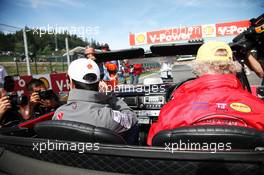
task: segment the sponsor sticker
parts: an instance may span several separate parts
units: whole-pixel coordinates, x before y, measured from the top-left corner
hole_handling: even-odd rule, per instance
[[[208,110],[209,108],[209,103],[207,102],[193,102],[192,105],[192,109],[195,110]]]
[[[57,119],[58,120],[62,120],[63,118],[64,112],[60,112],[59,114],[58,112]]]
[[[216,103],[216,110],[228,111],[227,110],[227,104],[225,103]]]
[[[255,28],[256,33],[260,33],[264,32],[264,25],[260,26]]]
[[[247,113],[251,112],[251,108],[247,105],[242,103],[236,102],[235,103],[231,103],[230,106],[232,109],[240,112]]]

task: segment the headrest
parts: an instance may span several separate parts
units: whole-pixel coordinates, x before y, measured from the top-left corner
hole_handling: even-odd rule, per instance
[[[252,128],[239,127],[235,126],[189,126],[187,127],[182,127],[172,130],[165,130],[160,132],[156,134],[152,140],[152,146],[163,146],[169,143],[179,143],[179,142],[187,144],[193,144],[200,143],[200,144],[221,143],[225,144],[232,143],[228,145],[233,149],[255,149],[258,147],[264,147],[264,132],[256,130]]]
[[[120,144],[124,144],[126,143],[122,137],[116,133],[108,129],[94,126],[89,124],[77,122],[76,121],[60,120],[48,120],[50,121],[46,121],[36,124],[34,128],[34,129],[38,137],[42,138],[53,139],[69,141],[74,141],[98,143]]]

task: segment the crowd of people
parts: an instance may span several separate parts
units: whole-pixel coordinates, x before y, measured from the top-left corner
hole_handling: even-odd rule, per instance
[[[85,55],[87,59],[90,59],[97,62],[100,69],[101,75],[101,77],[107,85],[109,85],[113,87],[119,83],[119,81],[125,84],[138,84],[139,82],[139,78],[143,71],[143,69],[142,64],[137,63],[135,64],[131,64],[130,65],[129,60],[125,59],[120,61],[118,60],[104,62],[100,62],[100,60],[97,60],[96,57],[95,49],[89,46],[85,48]],[[103,46],[102,45],[101,52],[105,52],[110,51],[109,47],[107,44]]]
[[[72,61],[67,71],[70,81],[70,89],[67,104],[61,105],[57,96],[52,90],[47,90],[44,83],[41,80],[33,79],[26,85],[30,93],[28,99],[13,100],[12,98],[18,98],[14,89],[14,83],[9,75],[4,77],[4,87],[1,91],[0,98],[0,124],[2,127],[9,126],[10,122],[17,121],[18,123],[27,120],[38,117],[49,112],[56,111],[52,120],[68,120],[86,123],[96,126],[106,128],[120,134],[126,140],[128,144],[136,144],[138,139],[138,122],[136,114],[133,111],[121,98],[117,98],[114,94],[101,93],[107,90],[109,85],[114,86],[118,84],[118,76],[126,83],[129,77],[132,84],[138,83],[142,68],[142,64],[129,64],[129,60],[123,60],[121,63],[117,61],[99,62],[96,57],[95,50],[88,46],[85,51],[86,58],[82,58]],[[152,145],[152,139],[159,131],[181,127],[183,122],[186,125],[192,125],[202,117],[209,114],[219,114],[224,111],[227,114],[238,116],[255,128],[260,130],[264,130],[264,102],[246,91],[239,80],[235,75],[239,72],[241,67],[233,60],[231,48],[226,44],[221,42],[208,42],[201,46],[197,54],[197,58],[192,70],[198,75],[196,80],[185,83],[173,92],[171,100],[162,108],[157,122],[152,124],[148,137],[148,145]],[[192,106],[199,102],[206,103],[206,110],[198,110]],[[239,102],[248,110],[242,112],[240,108],[232,108],[232,104]],[[109,48],[102,48],[103,52],[109,51]],[[218,106],[219,102],[223,105]]]
[[[27,89],[30,95],[26,96],[24,95],[18,96],[14,89],[15,83],[13,77],[7,75],[4,79],[4,86],[1,90],[0,95],[0,127],[4,127],[12,125],[15,123],[23,122],[27,120],[36,118],[48,113],[56,110],[60,106],[60,102],[58,97],[56,93],[51,90],[47,90],[47,89],[43,81],[33,78],[27,85]]]

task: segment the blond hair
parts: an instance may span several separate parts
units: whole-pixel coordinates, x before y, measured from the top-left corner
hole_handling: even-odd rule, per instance
[[[195,61],[191,64],[194,74],[198,76],[201,76],[205,74],[234,74],[240,71],[241,71],[241,65],[237,62],[233,61],[229,60],[231,61],[201,61]]]

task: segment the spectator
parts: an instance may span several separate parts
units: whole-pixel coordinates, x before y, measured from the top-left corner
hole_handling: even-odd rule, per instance
[[[110,76],[108,70],[107,72],[106,64],[110,63],[108,62],[104,63],[103,63],[102,67],[103,69],[103,79],[105,82],[110,81]],[[102,44],[101,48],[102,52],[105,52],[110,51],[109,46],[106,44]],[[100,68],[101,66],[99,65],[100,70],[102,69]]]
[[[100,87],[100,71],[98,65],[94,61],[85,59],[78,59],[71,63],[68,70],[68,74],[70,78],[70,85],[71,89],[69,95],[68,100],[66,105],[64,105],[57,109],[55,114],[53,117],[54,120],[69,120],[81,122],[90,124],[99,127],[103,127],[111,130],[123,136],[130,143],[136,143],[138,135],[137,128],[137,118],[135,114],[127,105],[122,99],[116,98],[113,94],[112,96],[97,92],[103,87]]]
[[[3,87],[4,83],[4,78],[8,75],[3,65],[0,65],[0,88]]]
[[[262,78],[262,82],[261,85],[264,86],[264,75],[263,60],[261,63],[257,58],[257,52],[256,50],[252,50],[248,52],[248,58],[246,62],[247,66],[252,70],[258,75],[258,77]]]
[[[138,84],[139,83],[139,79],[140,75],[141,74],[143,70],[142,69],[142,64],[134,64],[133,77],[132,81],[133,79],[133,83],[131,84]]]
[[[12,95],[16,97],[19,97],[17,96],[16,96],[15,92],[7,92],[3,89],[1,89],[0,92],[0,128],[3,127],[13,126],[11,125],[13,124],[17,124],[28,119],[29,117],[27,116],[29,116],[27,112],[27,99],[25,103],[25,101],[22,102],[24,103],[19,105],[17,104],[13,104],[15,103],[11,102],[11,97]]]
[[[114,63],[109,62],[105,64],[106,68],[107,71],[109,76],[109,80],[105,82],[108,83],[106,84],[112,88],[110,89],[114,89],[116,86],[117,84],[118,86],[118,77],[117,72],[118,68],[116,64]]]
[[[11,120],[9,119],[11,118],[7,117],[4,116],[9,109],[11,109],[11,105],[10,101],[8,97],[2,94],[0,96],[1,96],[0,101],[0,129],[1,127],[1,126],[8,122],[7,120]],[[13,114],[11,115],[7,115],[10,116],[14,116]]]
[[[130,84],[133,84],[134,82],[134,66],[135,65],[131,64],[129,66],[129,74],[130,80]]]
[[[56,110],[59,106],[59,99],[57,95],[51,90],[47,90],[45,86],[44,82],[38,79],[33,79],[27,84],[27,88],[30,93],[30,104],[29,115],[34,118],[48,113]],[[40,93],[44,94],[42,95],[42,97]]]
[[[130,68],[129,61],[125,59],[123,62],[122,67],[124,69],[122,69],[124,80],[124,84],[128,83],[127,82],[128,76],[129,78]]]
[[[95,54],[95,49],[92,47],[86,47],[85,52],[85,54],[86,58],[94,60],[96,59]]]

